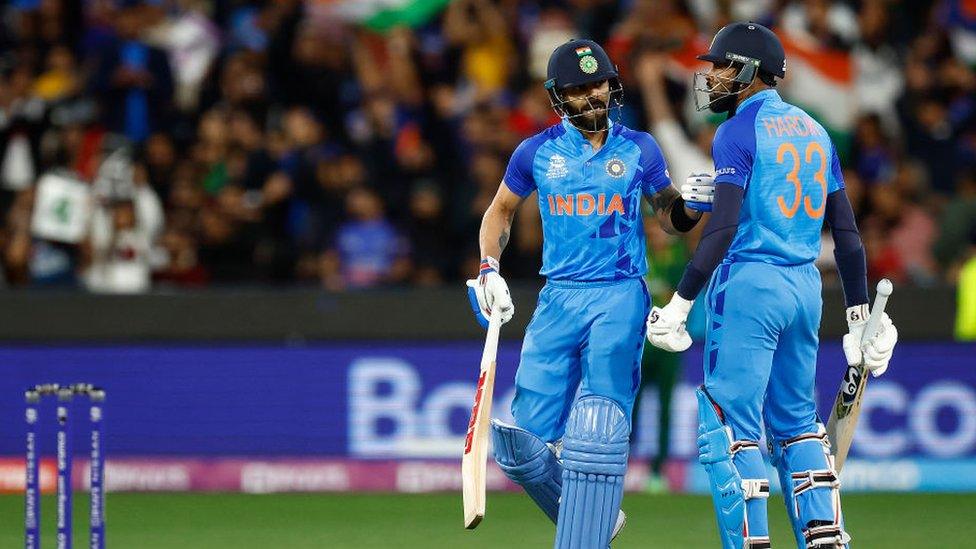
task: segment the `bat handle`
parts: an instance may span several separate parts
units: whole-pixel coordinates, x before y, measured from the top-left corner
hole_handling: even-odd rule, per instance
[[[490,315],[488,329],[486,335],[486,341],[484,351],[482,357],[481,368],[484,369],[490,363],[496,361],[498,343],[500,335],[501,324],[501,311],[496,307]]]
[[[877,332],[880,326],[882,317],[888,300],[893,291],[893,286],[890,280],[886,278],[877,283],[875,300],[862,337],[862,344],[870,340]]]

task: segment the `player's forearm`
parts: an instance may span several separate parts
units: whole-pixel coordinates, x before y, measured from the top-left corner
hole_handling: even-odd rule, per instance
[[[717,184],[712,215],[705,226],[701,240],[677,287],[677,294],[688,301],[693,301],[707,282],[714,270],[726,255],[738,229],[739,216],[744,198],[744,188],[731,184]]]
[[[501,255],[508,243],[515,210],[506,208],[494,203],[487,210],[483,218],[479,234],[479,241],[481,253],[481,258],[492,257],[500,260]]]
[[[851,307],[868,303],[866,255],[856,223],[853,211],[845,191],[841,189],[828,195],[825,216],[825,220],[830,227],[835,246],[834,254],[838,272],[844,290],[846,306]]]
[[[673,235],[690,231],[697,224],[701,217],[701,213],[686,207],[678,191],[674,188],[669,186],[652,196],[650,200],[657,218],[665,232]]]

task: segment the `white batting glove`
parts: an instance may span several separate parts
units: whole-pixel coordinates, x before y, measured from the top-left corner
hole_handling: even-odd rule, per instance
[[[679,352],[687,350],[692,342],[691,338],[686,329],[687,318],[694,302],[682,298],[676,292],[669,303],[663,308],[653,307],[647,321],[647,337],[650,343],[656,347],[672,352]]]
[[[886,371],[898,338],[898,333],[887,313],[883,313],[877,334],[863,342],[864,333],[869,315],[869,309],[867,304],[847,308],[846,314],[849,328],[849,332],[843,338],[843,348],[849,367],[863,364],[876,378]]]
[[[467,281],[469,299],[474,313],[478,321],[484,328],[488,328],[488,321],[494,307],[498,307],[501,313],[501,324],[507,323],[514,315],[514,306],[507,283],[500,275],[498,261],[491,256],[482,261],[480,272],[478,278]]]
[[[710,174],[705,173],[701,174],[692,174],[687,177],[680,190],[682,198],[690,209],[702,212],[708,212],[712,211],[715,189],[714,176]]]

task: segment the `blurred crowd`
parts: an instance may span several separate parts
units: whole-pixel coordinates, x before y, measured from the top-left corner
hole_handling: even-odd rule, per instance
[[[787,45],[789,65],[780,93],[814,113],[831,130],[843,160],[846,183],[868,251],[869,275],[917,285],[955,282],[976,249],[976,2],[965,0],[913,1],[525,0],[400,1],[437,7],[430,13],[385,27],[367,19],[374,0],[265,1],[199,0],[8,0],[0,10],[0,269],[6,287],[75,286],[97,291],[136,292],[151,288],[254,284],[308,284],[334,289],[453,283],[478,272],[477,234],[481,216],[497,188],[512,150],[521,140],[558,121],[542,86],[549,52],[570,37],[588,37],[605,44],[621,70],[625,94],[621,123],[650,131],[661,144],[676,179],[710,166],[710,139],[721,118],[693,111],[689,84],[713,32],[731,20],[753,20],[775,28]],[[534,278],[540,266],[542,234],[534,199],[519,213],[501,268],[507,278]],[[819,264],[832,273],[829,236]]]

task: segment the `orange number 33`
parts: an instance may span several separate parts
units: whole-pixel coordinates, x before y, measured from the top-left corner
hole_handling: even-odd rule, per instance
[[[809,164],[816,153],[820,158],[820,165],[818,170],[814,175],[814,179],[821,187],[823,198],[821,204],[815,209],[810,196],[804,196],[802,183],[799,178],[800,164],[800,154],[794,143],[786,142],[777,147],[776,160],[781,165],[784,161],[784,157],[788,154],[792,157],[793,163],[791,171],[786,175],[786,179],[794,185],[794,194],[791,206],[786,201],[782,195],[777,197],[777,204],[782,214],[788,218],[793,218],[798,211],[802,201],[805,213],[811,218],[816,219],[824,215],[826,203],[827,185],[825,177],[827,166],[827,156],[822,146],[816,142],[811,142],[807,145],[804,156],[804,163]]]

